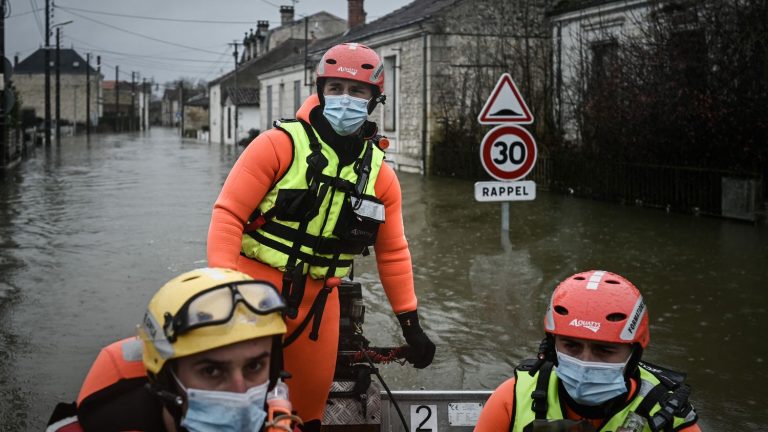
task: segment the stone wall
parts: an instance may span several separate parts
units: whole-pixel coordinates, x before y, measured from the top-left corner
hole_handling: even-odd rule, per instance
[[[68,75],[60,75],[60,86],[61,90],[60,105],[60,119],[70,121],[74,120],[79,123],[85,123],[86,117],[86,75]],[[22,99],[22,108],[34,108],[36,117],[44,119],[45,115],[45,77],[41,74],[14,74],[13,81]],[[100,86],[100,81],[97,76],[91,76],[91,87],[90,102],[91,118],[94,123],[98,121],[97,91]],[[52,122],[55,118],[56,89],[55,74],[51,74],[50,100]]]

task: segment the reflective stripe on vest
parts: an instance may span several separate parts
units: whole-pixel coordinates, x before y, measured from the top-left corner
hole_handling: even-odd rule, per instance
[[[279,127],[290,135],[293,142],[293,162],[286,173],[264,197],[258,208],[262,214],[266,214],[275,206],[280,190],[306,190],[310,187],[307,182],[307,157],[312,153],[309,139],[300,122],[282,122]],[[338,158],[334,150],[318,137],[322,154],[329,162],[322,172],[326,179],[340,178],[352,185],[356,184],[358,177],[354,167],[364,155],[368,145],[372,147],[373,154],[369,179],[363,193],[370,196],[375,196],[375,183],[384,158],[384,152],[370,142],[366,142],[361,148],[357,161],[346,166],[340,167]],[[276,242],[284,245],[283,250],[289,250],[293,245],[293,241],[279,236],[276,229],[268,230],[260,228],[255,232],[257,236],[263,238],[261,242],[249,235],[243,235],[241,249],[243,255],[257,260],[285,272],[289,254],[275,249]],[[339,241],[333,233],[343,204],[349,194],[331,186],[325,195],[317,213],[307,224],[306,234],[334,241]],[[354,254],[348,253],[341,253],[337,256],[317,253],[312,246],[302,243],[299,260],[304,261],[314,258],[318,261],[313,265],[305,264],[303,273],[315,279],[319,279],[332,276],[342,277],[348,274]],[[272,218],[271,222],[296,230],[301,223]],[[326,274],[335,259],[344,262],[336,267],[333,275]]]
[[[515,370],[515,394],[513,418],[514,422],[510,430],[517,432],[522,432],[527,425],[534,421],[535,414],[532,408],[533,400],[530,395],[535,389],[539,374],[531,377],[527,371],[521,371]],[[635,411],[649,391],[661,382],[650,372],[639,366],[640,376],[640,388],[629,404],[610,418],[610,420],[601,427],[599,431],[615,431],[622,425],[629,412]],[[558,378],[552,369],[547,392],[547,401],[548,405],[547,420],[560,420],[565,418],[561,408],[558,393]],[[674,417],[674,429],[692,419]],[[662,409],[657,402],[650,411],[651,416]],[[651,432],[650,426],[646,425],[642,432]]]

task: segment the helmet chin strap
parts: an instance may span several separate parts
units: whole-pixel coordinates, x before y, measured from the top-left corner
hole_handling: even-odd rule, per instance
[[[372,97],[368,104],[368,114],[371,114],[379,103],[384,104],[385,104],[386,99],[386,95],[382,94],[379,94],[373,97]]]

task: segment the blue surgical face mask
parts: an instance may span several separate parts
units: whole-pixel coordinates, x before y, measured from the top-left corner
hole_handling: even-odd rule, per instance
[[[555,370],[558,377],[562,382],[568,394],[579,404],[590,406],[599,405],[628,391],[624,376],[624,370],[628,361],[621,363],[588,362],[557,352],[558,365]]]
[[[267,414],[264,409],[266,395],[269,382],[268,381],[261,385],[252,387],[243,393],[194,389],[184,389],[187,395],[187,410],[180,424],[191,432],[208,432],[229,431],[233,432],[248,431],[260,431]]]
[[[368,115],[367,107],[369,102],[367,99],[357,98],[346,94],[342,95],[330,95],[324,96],[324,115],[337,134],[344,136],[350,135],[355,132],[362,126]]]

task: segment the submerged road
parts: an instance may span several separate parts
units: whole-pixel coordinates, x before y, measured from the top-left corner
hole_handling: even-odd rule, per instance
[[[764,343],[768,311],[768,229],[741,223],[576,199],[539,191],[535,201],[511,203],[510,235],[501,241],[499,203],[475,203],[472,182],[399,174],[404,194],[404,220],[413,257],[419,308],[426,328],[439,348],[433,366],[421,371],[395,365],[380,367],[392,389],[492,389],[512,374],[514,364],[535,354],[542,332],[542,316],[549,294],[559,280],[577,271],[600,268],[623,274],[643,291],[651,314],[651,343],[645,359],[688,373],[703,431],[755,431],[768,429],[768,413],[764,405],[768,376],[768,344]],[[144,135],[100,135],[67,139],[50,150],[38,148],[35,155],[4,175],[0,188],[0,431],[41,431],[56,402],[73,400],[90,365],[101,346],[134,333],[151,294],[174,275],[206,264],[205,241],[212,205],[237,153],[233,148],[177,138],[174,130],[157,128]],[[365,283],[366,335],[376,345],[402,344],[399,330],[378,281],[373,257],[358,259],[355,278]]]

